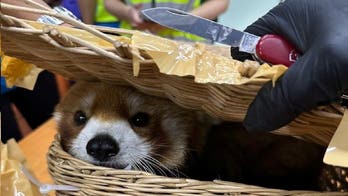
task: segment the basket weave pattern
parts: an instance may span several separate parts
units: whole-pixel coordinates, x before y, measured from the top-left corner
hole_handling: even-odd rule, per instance
[[[284,195],[288,196],[293,195],[299,195],[303,196],[310,195],[346,195],[346,193],[332,192],[295,191],[291,191],[276,189],[272,189],[231,182],[217,180],[213,181],[200,181],[191,179],[175,178],[171,178],[155,175],[140,171],[119,170],[92,165],[73,157],[61,149],[59,136],[57,135],[49,150],[48,159],[49,172],[54,178],[56,183],[76,186],[82,190],[75,192],[71,192],[59,191],[57,195],[93,195],[104,196],[123,195],[227,195],[238,195],[249,194],[257,196],[260,195]]]

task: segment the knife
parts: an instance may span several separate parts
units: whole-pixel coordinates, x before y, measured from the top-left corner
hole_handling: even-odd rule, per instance
[[[272,34],[268,34],[261,37],[245,32],[239,31],[229,27],[222,25],[210,20],[197,16],[188,13],[178,9],[163,7],[144,9],[142,12],[144,16],[156,23],[169,28],[193,34],[212,41],[228,45],[232,47],[238,47],[239,51],[253,54],[259,60],[272,64],[282,64],[288,67],[296,61],[299,56],[299,54],[293,45],[279,35]]]

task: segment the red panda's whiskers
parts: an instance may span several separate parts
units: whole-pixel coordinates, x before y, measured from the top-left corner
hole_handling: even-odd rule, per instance
[[[178,175],[173,172],[174,171],[170,169],[163,164],[159,161],[153,157],[149,156],[145,157],[148,159],[145,159],[149,161],[153,164],[154,164],[159,167],[164,169],[166,171],[171,175],[174,177],[179,177]],[[177,169],[176,167],[173,169]]]
[[[144,158],[143,160],[139,160],[139,161],[143,167],[144,169],[145,167],[145,171],[150,173],[155,174],[155,172],[149,164],[148,165],[149,161],[148,163]]]
[[[171,173],[172,174],[171,170],[170,170],[158,161],[155,159],[149,156],[144,159],[147,161],[148,161],[148,163],[156,169],[162,174],[160,175],[167,176],[165,171],[163,170],[165,170]]]
[[[133,159],[136,160],[137,165],[142,168],[140,170],[151,173],[155,173],[153,169],[151,167],[146,160],[146,155],[144,158],[142,155],[134,154],[131,156],[135,158]]]

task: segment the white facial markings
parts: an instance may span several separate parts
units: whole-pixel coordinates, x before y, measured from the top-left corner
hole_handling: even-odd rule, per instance
[[[123,120],[113,121],[104,121],[91,117],[85,126],[78,135],[72,142],[72,147],[69,152],[74,156],[78,158],[92,163],[96,163],[95,159],[87,153],[86,147],[89,141],[99,134],[105,134],[109,135],[118,143],[120,151],[116,156],[111,158],[109,162],[114,162],[118,165],[127,165],[132,163],[136,160],[143,157],[148,156],[151,149],[151,145],[147,143],[135,133],[128,123],[128,122]]]

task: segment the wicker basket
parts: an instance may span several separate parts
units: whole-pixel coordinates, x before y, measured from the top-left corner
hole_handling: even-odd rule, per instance
[[[40,67],[74,80],[102,81],[119,85],[131,85],[143,92],[151,95],[169,98],[177,104],[186,108],[204,111],[212,116],[225,120],[236,121],[242,121],[249,105],[266,80],[242,85],[210,84],[195,83],[192,77],[182,77],[160,73],[157,66],[147,53],[142,51],[138,54],[134,53],[130,45],[122,42],[115,36],[110,37],[107,33],[132,35],[133,31],[118,29],[107,29],[90,26],[84,24],[42,9],[30,9],[12,6],[1,3],[2,9],[10,9],[20,11],[27,11],[56,16],[72,24],[91,36],[100,41],[108,43],[112,47],[103,47],[60,31],[56,28],[45,26],[35,29],[30,22],[2,14],[0,16],[1,21],[2,49],[5,54],[34,64]],[[58,192],[62,195],[113,195],[117,194],[132,195],[201,195],[224,194],[281,195],[340,195],[340,193],[317,193],[305,191],[290,191],[269,189],[230,182],[217,181],[205,182],[188,179],[181,179],[162,177],[139,171],[126,171],[94,166],[72,157],[61,149],[58,136],[49,150],[48,160],[50,172],[57,183],[73,185],[82,189],[78,192]],[[300,137],[306,140],[324,145],[328,144],[342,117],[343,108],[335,105],[330,105],[303,114],[288,125],[277,131],[281,133]],[[134,55],[140,61],[140,76],[134,77],[132,64]],[[221,53],[229,54],[228,48],[218,47]]]
[[[293,191],[266,188],[231,182],[217,180],[211,181],[201,181],[190,179],[172,178],[150,174],[142,171],[119,170],[92,165],[75,158],[69,154],[62,150],[58,134],[50,148],[48,156],[48,165],[50,174],[54,177],[56,183],[71,185],[80,188],[80,191],[74,192],[58,191],[58,195],[95,195],[102,196],[125,195],[182,195],[180,196],[189,195],[252,195],[257,196],[282,195],[287,196],[294,195],[298,196],[321,195],[325,196],[334,195],[347,195],[347,192],[331,192]],[[327,187],[332,186],[329,179]]]

